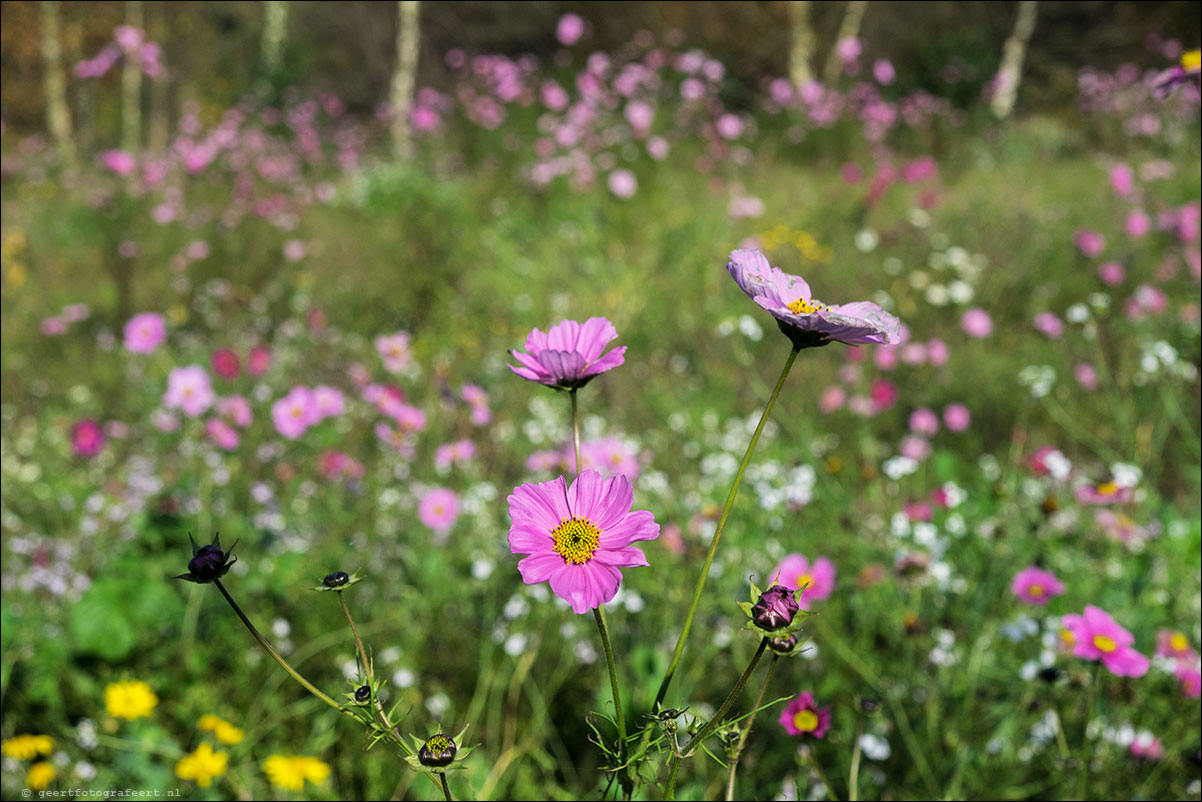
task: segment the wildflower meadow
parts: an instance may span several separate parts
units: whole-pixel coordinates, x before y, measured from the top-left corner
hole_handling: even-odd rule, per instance
[[[0,478],[3,798],[613,800],[1202,799],[1202,393],[1202,111],[1199,3],[417,3],[4,2],[0,110]]]

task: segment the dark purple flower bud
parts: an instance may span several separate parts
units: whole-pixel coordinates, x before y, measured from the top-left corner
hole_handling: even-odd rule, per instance
[[[371,698],[371,688],[367,685],[362,685],[355,690],[354,695],[355,702],[366,703]]]
[[[454,759],[458,749],[451,738],[445,734],[439,733],[427,739],[419,750],[418,755],[419,762],[424,766],[438,768],[448,766]]]
[[[799,608],[795,592],[777,583],[763,592],[757,602],[752,608],[752,619],[756,625],[762,629],[770,631],[780,629],[791,623]]]
[[[188,564],[188,569],[198,582],[210,582],[221,577],[225,572],[225,553],[215,545],[206,545],[200,547]]]
[[[323,580],[324,586],[328,588],[337,588],[346,585],[350,579],[349,575],[343,571],[336,571],[325,576]]]
[[[782,654],[788,654],[793,652],[798,642],[798,636],[795,634],[788,634],[769,639],[768,648],[775,652]]]

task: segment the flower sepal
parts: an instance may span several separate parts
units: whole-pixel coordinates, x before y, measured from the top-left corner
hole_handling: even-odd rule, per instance
[[[201,584],[214,582],[224,576],[238,559],[231,553],[238,543],[237,539],[227,552],[222,550],[219,533],[215,533],[211,545],[199,546],[189,532],[189,537],[194,555],[188,564],[188,573],[174,576],[173,578]]]
[[[834,341],[820,332],[803,330],[777,319],[777,325],[780,332],[786,336],[798,350],[809,348],[822,347],[830,344]]]
[[[325,576],[320,585],[311,587],[312,590],[322,592],[341,592],[362,581],[366,576],[356,572],[350,575],[343,571],[335,571]]]
[[[410,733],[410,738],[414,746],[414,754],[405,758],[406,763],[415,770],[433,775],[467,768],[462,763],[477,746],[459,746],[469,725],[466,725],[453,737],[440,732],[424,740]]]

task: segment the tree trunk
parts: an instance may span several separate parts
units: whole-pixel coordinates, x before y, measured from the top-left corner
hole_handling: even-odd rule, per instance
[[[789,71],[790,79],[795,86],[802,86],[809,83],[814,79],[810,65],[814,43],[814,36],[810,19],[810,0],[789,0],[789,14],[792,42],[789,59]]]
[[[1026,50],[1034,29],[1036,17],[1037,0],[1021,0],[1019,7],[1014,30],[1005,43],[1002,62],[996,80],[995,94],[991,102],[991,109],[997,118],[1003,120],[1008,118],[1012,113],[1021,81],[1022,71]]]
[[[269,77],[274,75],[281,66],[283,46],[287,34],[289,11],[289,3],[285,0],[269,0],[265,7],[265,20],[261,43],[261,62],[265,75]]]
[[[122,149],[134,155],[140,150],[141,134],[141,108],[142,70],[140,60],[133,54],[125,53],[122,76]],[[126,0],[126,24],[140,30],[144,30],[144,21],[142,0]]]
[[[170,72],[150,82],[148,133],[148,148],[152,153],[159,154],[166,150],[169,139],[171,111],[170,104]],[[164,53],[170,52],[166,39],[170,28],[170,24],[160,24],[161,35],[155,39],[164,46]],[[159,21],[163,20],[168,11],[160,3]],[[149,38],[152,21],[147,22],[147,35]]]
[[[825,62],[823,77],[824,84],[830,86],[837,80],[842,70],[842,62],[839,55],[838,44],[843,40],[858,37],[866,9],[868,5],[867,0],[848,0],[842,22],[837,36]]]
[[[61,56],[61,45],[58,18],[60,5],[58,1],[49,0],[40,4],[42,20],[41,33],[41,53],[44,64],[44,88],[46,104],[47,125],[64,164],[70,164],[74,159],[74,146],[70,114],[66,93],[66,82]]]
[[[412,135],[410,123],[410,112],[416,79],[419,50],[419,0],[399,0],[399,28],[397,42],[397,65],[391,87],[392,130],[394,153],[398,159],[409,159],[412,154]]]

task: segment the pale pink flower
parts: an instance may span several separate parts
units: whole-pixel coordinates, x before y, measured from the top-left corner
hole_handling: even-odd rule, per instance
[[[1134,187],[1134,173],[1130,166],[1124,163],[1120,163],[1113,166],[1110,170],[1110,182],[1113,189],[1119,196],[1124,197],[1130,195]]]
[[[124,345],[131,352],[144,354],[152,352],[166,340],[166,328],[165,321],[162,315],[148,312],[136,315],[129,320],[124,329]]]
[[[1126,232],[1131,238],[1138,239],[1146,235],[1150,229],[1150,219],[1144,211],[1137,209],[1130,212],[1127,217],[1125,223]]]
[[[1105,249],[1105,238],[1101,233],[1093,230],[1085,229],[1077,229],[1073,236],[1073,242],[1081,253],[1088,258],[1094,258],[1100,255]]]
[[[569,47],[575,44],[583,37],[586,25],[584,20],[578,14],[568,13],[560,17],[556,29],[556,37],[563,46]]]
[[[168,377],[168,385],[163,400],[164,406],[168,409],[179,409],[188,417],[195,418],[205,412],[215,401],[210,379],[203,367],[196,365],[172,369]]]
[[[306,387],[296,386],[288,394],[274,403],[271,412],[273,422],[278,433],[288,439],[296,439],[318,420],[317,406],[312,392]]]
[[[608,177],[607,182],[610,191],[618,198],[622,200],[626,200],[632,197],[636,194],[638,187],[637,180],[632,172],[624,168],[620,168],[611,172]]]
[[[410,336],[408,332],[401,331],[390,335],[383,335],[376,338],[375,343],[377,349],[387,370],[392,373],[403,372],[411,363]]]
[[[938,417],[931,409],[923,407],[914,410],[909,417],[908,424],[910,430],[914,433],[928,437],[934,436],[939,431],[939,421]]]
[[[846,399],[846,392],[840,387],[836,385],[831,385],[826,388],[821,395],[818,403],[819,411],[824,414],[829,414],[842,407]]]
[[[1111,261],[1099,265],[1098,274],[1102,282],[1108,286],[1114,286],[1119,284],[1123,281],[1125,272],[1121,264],[1117,262]]]
[[[424,525],[440,534],[448,532],[454,524],[460,512],[460,504],[458,498],[454,492],[445,488],[432,488],[421,497],[418,507],[419,518]]]
[[[525,345],[527,352],[511,351],[511,355],[519,362],[519,366],[509,366],[513,372],[525,379],[558,389],[578,389],[600,374],[623,364],[626,346],[620,346],[602,355],[607,345],[618,336],[616,329],[606,318],[594,317],[582,324],[569,319],[552,326],[546,334],[536,328],[528,335]]]
[[[892,84],[896,76],[895,70],[892,64],[889,60],[881,58],[876,60],[873,65],[873,75],[876,81],[882,85],[888,85]]]
[[[252,411],[249,401],[243,396],[235,395],[218,400],[216,408],[217,414],[241,428],[245,428],[252,423]]]
[[[470,440],[465,439],[438,446],[435,452],[434,463],[437,469],[446,469],[455,464],[460,464],[468,462],[475,458],[476,450],[476,445]]]
[[[1044,312],[1036,315],[1033,322],[1035,329],[1051,339],[1058,339],[1063,335],[1064,325],[1060,318],[1054,314],[1049,312]]]
[[[1099,385],[1099,378],[1096,370],[1092,364],[1088,363],[1078,363],[1074,369],[1074,375],[1077,381],[1084,390],[1091,391],[1096,390]]]
[[[206,433],[209,439],[220,448],[229,451],[235,449],[239,442],[239,435],[230,425],[220,418],[213,418],[206,422]]]
[[[345,410],[345,401],[342,392],[335,388],[324,385],[320,385],[312,389],[313,400],[316,406],[318,419],[323,419],[341,416]]]
[[[989,315],[985,310],[978,308],[971,308],[964,313],[961,322],[962,328],[969,336],[980,339],[990,336],[993,330],[993,324]]]
[[[920,462],[924,461],[932,454],[932,448],[930,442],[922,436],[916,435],[910,435],[903,438],[899,445],[899,453],[904,457]]]
[[[953,403],[946,406],[943,411],[943,420],[949,431],[955,432],[959,433],[965,431],[970,427],[972,418],[970,411],[965,405],[958,403]]]

